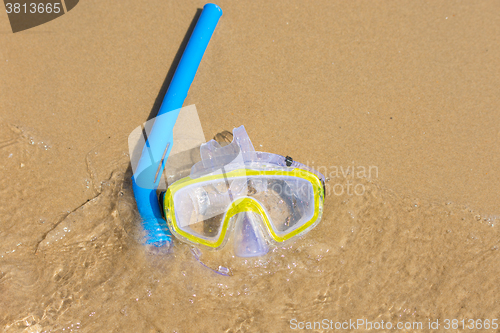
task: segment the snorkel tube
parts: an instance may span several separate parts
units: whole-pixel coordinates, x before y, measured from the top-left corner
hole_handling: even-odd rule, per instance
[[[163,101],[150,133],[145,144],[135,172],[132,178],[134,195],[145,233],[145,244],[158,247],[171,245],[171,235],[161,214],[158,199],[156,193],[165,164],[173,145],[173,129],[179,113],[206,49],[218,22],[222,14],[222,10],[216,4],[206,4],[203,9],[182,56]]]

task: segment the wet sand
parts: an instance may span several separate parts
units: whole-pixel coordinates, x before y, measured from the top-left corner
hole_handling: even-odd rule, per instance
[[[421,322],[425,332],[429,321],[440,320],[442,332],[445,319],[500,319],[497,299],[500,267],[498,216],[500,169],[499,60],[500,38],[499,3],[491,0],[478,3],[348,2],[219,2],[224,12],[184,105],[195,104],[207,139],[220,132],[243,124],[257,149],[290,156],[323,172],[330,178],[323,221],[306,237],[257,261],[232,262],[233,277],[222,277],[199,265],[186,246],[176,242],[174,253],[166,256],[149,254],[138,241],[140,230],[129,179],[127,136],[136,127],[147,120],[168,83],[168,74],[201,2],[112,2],[84,1],[59,19],[20,33],[11,33],[6,14],[0,20],[0,196],[0,328],[7,332],[60,332],[70,330],[85,332],[280,332],[291,330],[289,321],[350,320]],[[37,248],[45,236],[60,232],[68,235],[62,243]],[[362,195],[346,193],[357,185]]]

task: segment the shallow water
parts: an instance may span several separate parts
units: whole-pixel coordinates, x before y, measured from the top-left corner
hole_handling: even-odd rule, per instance
[[[291,332],[291,321],[304,322],[330,320],[334,323],[362,319],[374,322],[423,322],[422,331],[429,331],[428,322],[438,320],[442,331],[445,319],[499,319],[498,290],[500,267],[498,219],[449,202],[435,203],[401,196],[363,179],[355,180],[366,188],[364,195],[327,195],[322,222],[306,236],[259,259],[245,260],[205,254],[202,260],[209,267],[228,266],[232,276],[222,276],[200,264],[187,246],[176,241],[171,253],[155,253],[140,244],[141,232],[130,182],[130,172],[126,154],[118,152],[107,142],[88,154],[89,186],[96,197],[69,212],[51,211],[50,183],[44,180],[44,165],[55,157],[48,144],[35,140],[26,131],[1,122],[0,143],[0,190],[2,201],[0,208],[0,327],[3,332]],[[329,331],[323,327],[314,331]]]

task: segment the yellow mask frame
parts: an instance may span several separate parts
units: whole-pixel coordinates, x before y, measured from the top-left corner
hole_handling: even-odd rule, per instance
[[[271,239],[278,243],[282,243],[307,231],[321,218],[323,208],[324,196],[324,186],[319,178],[313,173],[309,171],[297,168],[289,170],[257,170],[242,168],[223,173],[214,175],[204,176],[197,178],[186,177],[177,181],[170,185],[164,195],[163,204],[163,209],[168,226],[170,230],[176,237],[193,244],[198,245],[203,245],[213,249],[217,249],[223,245],[230,227],[229,223],[234,216],[242,212],[252,212],[262,217],[263,222]],[[174,196],[176,192],[189,185],[215,180],[235,178],[244,176],[281,176],[296,177],[309,181],[313,188],[314,198],[314,212],[312,217],[300,226],[287,233],[279,235],[273,229],[272,224],[265,210],[262,206],[256,199],[249,197],[245,197],[237,199],[230,204],[223,217],[221,229],[219,236],[213,240],[208,240],[200,237],[181,229],[177,222],[174,204]]]

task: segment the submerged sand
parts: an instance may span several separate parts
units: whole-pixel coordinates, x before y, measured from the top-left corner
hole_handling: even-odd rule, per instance
[[[206,138],[243,124],[257,149],[290,156],[325,173],[329,178],[323,221],[304,238],[259,260],[232,262],[232,277],[219,276],[198,263],[187,246],[177,242],[172,255],[151,254],[139,243],[140,227],[130,185],[127,136],[134,128],[146,121],[166,86],[164,80],[201,2],[191,1],[181,3],[122,1],[118,4],[86,0],[55,21],[12,35],[6,15],[0,21],[0,185],[0,328],[7,332],[124,332],[291,332],[293,324],[329,320],[333,323],[357,320],[422,323],[422,332],[429,331],[429,322],[438,321],[443,332],[446,319],[459,321],[500,319],[500,307],[497,300],[500,268],[498,215],[500,170],[499,59],[500,38],[499,3],[494,1],[413,3],[355,2],[219,2],[224,12],[184,105],[196,104]],[[65,233],[64,241],[43,246],[42,239]],[[211,267],[220,264],[215,260],[206,263]]]

